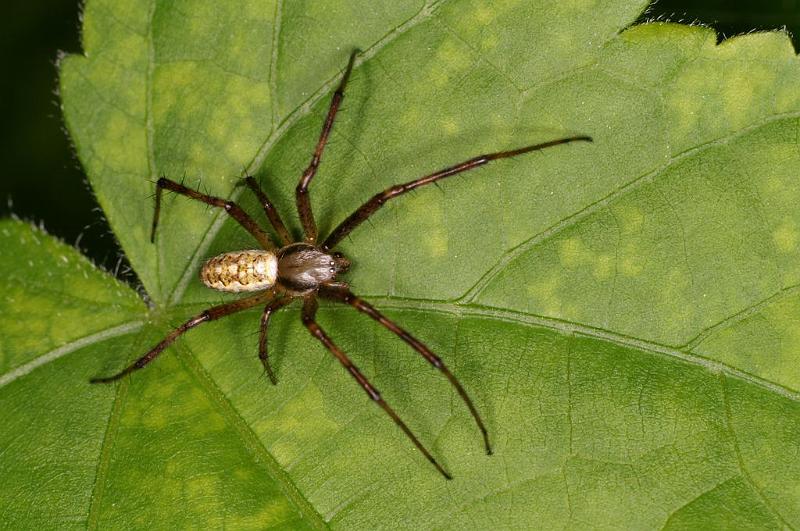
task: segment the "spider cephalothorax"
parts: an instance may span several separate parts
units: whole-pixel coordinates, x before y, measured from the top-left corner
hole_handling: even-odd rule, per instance
[[[278,272],[277,281],[285,290],[297,296],[311,292],[317,289],[322,285],[334,282],[338,274],[347,271],[351,263],[339,252],[328,253],[312,245],[304,243],[295,243],[284,247],[278,251]]]
[[[462,386],[441,360],[424,344],[351,292],[347,284],[338,280],[336,276],[348,270],[351,262],[335,249],[338,243],[389,200],[417,188],[488,163],[492,161],[575,141],[592,141],[588,136],[573,136],[511,150],[481,155],[416,180],[390,187],[372,197],[343,221],[320,244],[308,194],[308,189],[318,167],[356,57],[355,51],[351,56],[339,86],[333,96],[328,114],[310,164],[301,177],[296,189],[296,202],[304,234],[303,241],[295,241],[270,201],[253,177],[247,176],[244,181],[260,201],[277,237],[278,244],[235,202],[208,195],[163,177],[157,181],[151,239],[154,240],[160,212],[162,192],[166,189],[224,210],[254,237],[262,248],[224,253],[208,260],[201,269],[200,278],[207,287],[224,292],[255,292],[249,296],[205,310],[174,330],[143,356],[114,376],[91,379],[93,383],[114,381],[148,364],[181,335],[197,325],[250,308],[263,305],[259,342],[259,357],[273,384],[278,383],[269,363],[267,347],[267,333],[270,317],[277,310],[297,299],[303,300],[302,320],[308,331],[330,351],[365,391],[392,419],[419,450],[446,479],[451,477],[382,397],[344,352],[333,342],[315,320],[318,297],[350,305],[370,317],[395,334],[444,375],[455,389],[469,410],[482,435],[487,455],[492,453],[487,430],[475,406]]]

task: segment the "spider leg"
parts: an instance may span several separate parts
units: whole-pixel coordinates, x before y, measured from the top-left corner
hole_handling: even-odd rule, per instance
[[[259,357],[264,367],[265,371],[273,385],[277,385],[277,380],[269,363],[267,343],[267,333],[270,317],[274,312],[290,303],[293,299],[290,297],[274,299],[266,305],[262,314],[259,339]]]
[[[302,175],[296,188],[296,202],[299,216],[303,225],[306,241],[314,243],[317,237],[317,229],[308,194],[308,188],[317,170],[335,118],[344,95],[344,90],[352,70],[356,56],[360,51],[356,49],[352,52],[343,76],[339,85],[333,96],[320,136],[310,163]]]
[[[397,414],[386,402],[366,378],[341,349],[335,344],[315,321],[315,316],[317,309],[317,302],[314,294],[305,297],[302,313],[302,321],[311,334],[323,344],[339,361],[365,391],[371,399],[377,403],[392,419],[401,429],[417,448],[446,479],[452,479],[449,473],[445,471]]]
[[[293,241],[291,236],[281,218],[280,215],[257,182],[252,176],[247,176],[245,182],[257,197],[264,209],[266,215],[279,237],[283,246],[289,245]]]
[[[210,308],[196,315],[171,332],[160,342],[143,356],[118,373],[108,377],[98,377],[90,379],[90,383],[106,383],[115,381],[134,371],[142,368],[148,364],[185,332],[205,322],[215,320],[263,303],[274,295],[270,290],[252,296]]]
[[[381,313],[368,303],[351,292],[347,287],[340,285],[321,286],[319,293],[322,297],[339,302],[347,303],[376,321],[396,335],[422,356],[434,367],[444,374],[461,398],[469,410],[482,434],[487,455],[491,455],[492,451],[487,430],[477,410],[469,396],[460,383],[439,357],[432,352],[428,347]]]
[[[582,135],[564,138],[528,146],[513,150],[484,154],[418,179],[405,183],[392,186],[377,194],[363,204],[335,228],[323,243],[321,247],[325,250],[332,249],[353,230],[368,218],[389,200],[422,186],[433,183],[439,180],[486,164],[495,160],[512,157],[526,153],[540,150],[557,145],[577,141],[592,141],[591,137]]]
[[[151,242],[154,242],[157,227],[159,219],[162,193],[164,188],[215,207],[222,208],[254,237],[264,249],[268,250],[276,248],[268,234],[236,203],[219,197],[208,195],[166,178],[162,177],[157,180],[155,206],[151,232]]]

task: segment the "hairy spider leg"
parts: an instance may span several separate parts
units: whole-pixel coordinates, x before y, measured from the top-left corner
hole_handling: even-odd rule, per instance
[[[222,208],[254,237],[265,250],[272,250],[276,247],[267,233],[236,203],[222,198],[205,194],[161,176],[157,181],[154,213],[151,232],[151,243],[155,240],[156,229],[159,220],[162,194],[164,188],[215,207]]]
[[[317,238],[317,228],[310,201],[308,190],[310,183],[316,173],[339,107],[344,96],[344,91],[353,67],[356,56],[360,50],[353,50],[343,76],[339,85],[332,98],[327,116],[311,161],[309,165],[302,175],[296,188],[296,201],[298,212],[304,231],[306,241],[313,244]]]
[[[277,379],[269,363],[268,354],[268,327],[270,318],[273,313],[279,309],[291,303],[293,299],[290,296],[273,300],[266,305],[262,314],[260,325],[259,346],[259,358],[272,384],[277,385]]]
[[[554,140],[513,150],[484,154],[418,179],[405,183],[392,186],[377,194],[362,205],[335,228],[320,247],[325,250],[333,249],[337,244],[353,230],[366,220],[389,200],[422,186],[433,183],[441,179],[481,166],[498,159],[508,158],[562,144],[578,141],[593,141],[589,136],[581,135]]]
[[[389,319],[368,303],[353,293],[347,288],[341,285],[330,285],[320,287],[320,296],[332,300],[348,304],[376,321],[396,335],[422,356],[434,367],[444,374],[468,408],[482,434],[487,455],[491,455],[492,451],[487,430],[476,408],[464,388],[439,357],[435,354],[423,343]]]
[[[266,215],[281,241],[281,246],[288,245],[294,241],[282,220],[280,215],[256,180],[251,176],[247,176],[245,180],[246,184],[256,196],[263,207]]]
[[[373,386],[347,356],[328,336],[315,320],[315,316],[318,305],[314,295],[309,295],[304,298],[304,303],[302,311],[302,321],[311,334],[323,344],[339,361],[365,391],[371,399],[375,402],[387,413],[419,450],[446,479],[452,479],[451,475],[438,463],[432,455],[381,396],[377,389]]]
[[[171,332],[159,343],[143,356],[117,374],[107,377],[92,378],[89,383],[107,383],[115,381],[136,370],[143,368],[154,359],[180,336],[186,332],[202,323],[215,320],[264,303],[275,295],[272,291],[265,291],[252,296],[207,309],[193,317]]]

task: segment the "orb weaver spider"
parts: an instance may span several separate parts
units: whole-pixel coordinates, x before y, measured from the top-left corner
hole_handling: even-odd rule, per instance
[[[417,188],[497,160],[576,141],[593,141],[589,136],[572,136],[511,150],[484,154],[412,181],[392,186],[373,196],[344,220],[320,243],[309,197],[309,186],[317,171],[358,52],[356,49],[351,55],[339,85],[334,94],[310,163],[302,175],[296,188],[296,205],[305,236],[301,242],[293,239],[275,208],[254,178],[248,175],[244,181],[258,199],[278,237],[279,245],[235,202],[205,194],[164,177],[156,182],[155,206],[150,239],[154,243],[164,189],[222,209],[254,237],[262,249],[227,252],[210,259],[200,269],[200,279],[209,288],[223,292],[257,292],[250,296],[205,310],[176,328],[143,356],[115,375],[91,379],[92,383],[113,382],[149,364],[181,335],[202,323],[215,320],[254,307],[264,305],[260,323],[259,358],[272,384],[278,383],[269,362],[267,346],[267,330],[272,314],[298,298],[303,300],[301,319],[308,331],[329,350],[376,404],[381,407],[444,478],[453,479],[350,359],[315,321],[319,297],[352,306],[392,332],[443,374],[464,402],[482,435],[487,455],[493,454],[487,429],[473,402],[456,377],[427,346],[351,291],[346,283],[338,280],[338,275],[348,270],[350,262],[343,254],[333,250],[340,242],[388,201]]]

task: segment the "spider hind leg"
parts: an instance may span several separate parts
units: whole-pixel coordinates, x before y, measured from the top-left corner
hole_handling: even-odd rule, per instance
[[[343,284],[321,286],[320,296],[330,300],[351,305],[357,310],[365,314],[389,330],[396,335],[427,360],[430,364],[442,373],[457,392],[469,410],[482,435],[487,456],[493,453],[487,430],[481,417],[471,399],[461,384],[440,358],[433,353],[426,345],[407,332],[368,303],[354,294]]]
[[[321,327],[314,321],[318,305],[314,295],[305,296],[302,312],[302,321],[313,337],[320,341],[337,359],[365,391],[371,399],[383,409],[406,435],[417,448],[445,479],[452,479],[451,475],[441,466],[398,415],[381,396],[377,389],[372,385],[343,351],[332,341]]]

